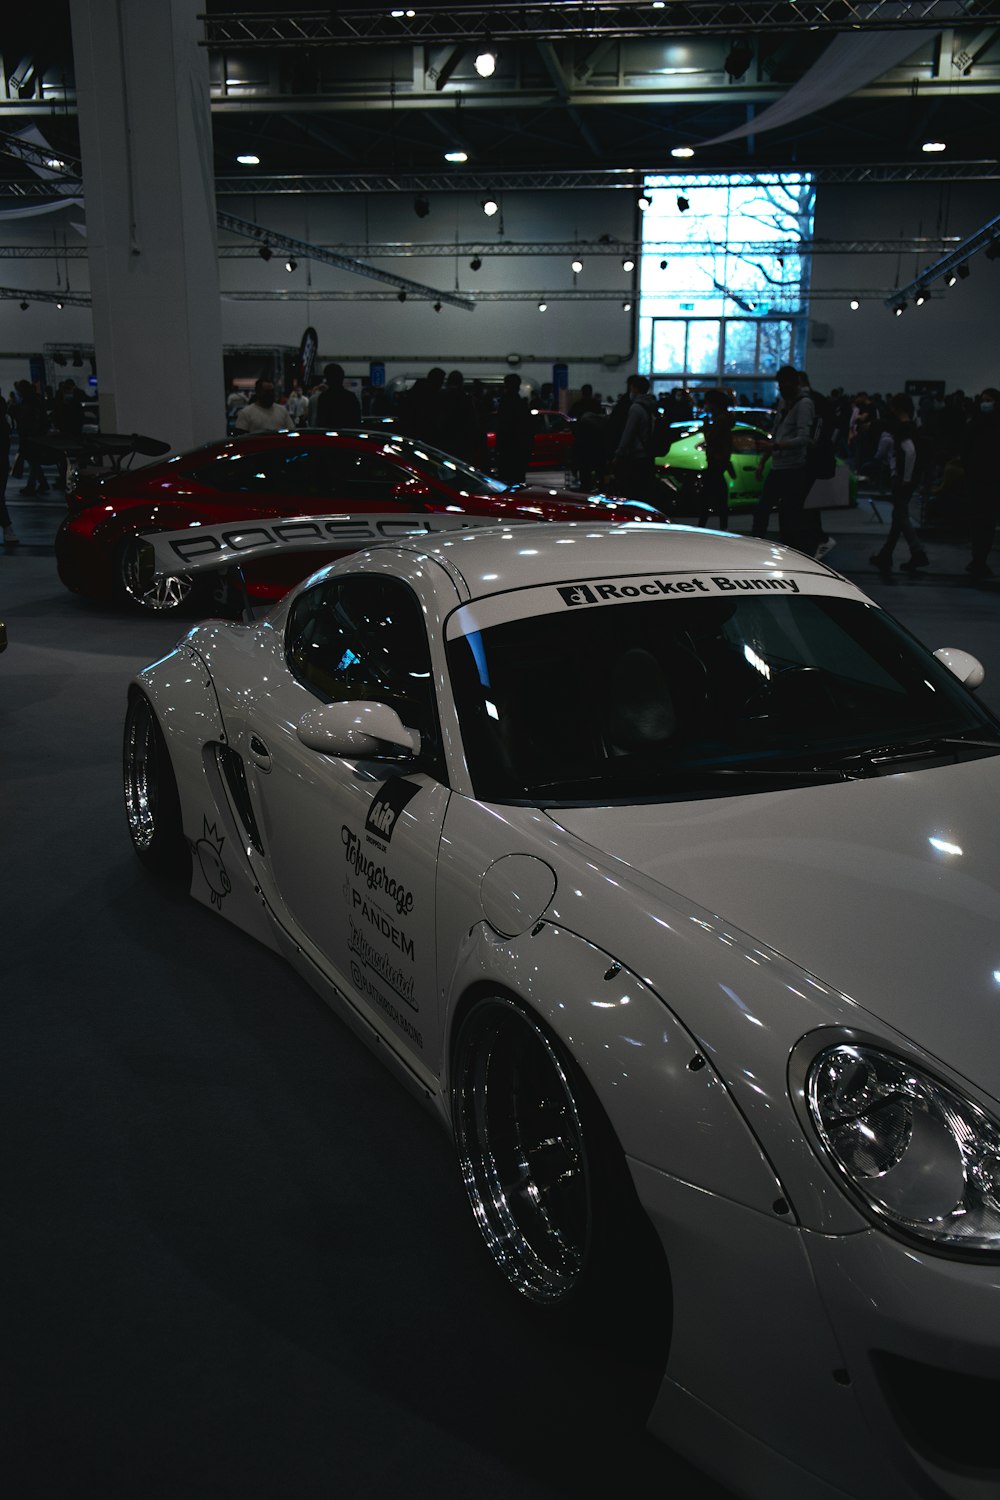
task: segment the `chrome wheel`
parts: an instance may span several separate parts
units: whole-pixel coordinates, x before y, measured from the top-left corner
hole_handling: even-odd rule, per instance
[[[462,1023],[456,1046],[453,1102],[455,1133],[465,1185],[478,1226],[497,1265],[520,1294],[539,1304],[558,1306],[576,1299],[588,1274],[594,1223],[592,1176],[578,1104],[564,1060],[544,1029],[511,1002],[499,998],[477,1002]]]
[[[142,862],[165,874],[181,874],[189,868],[189,854],[182,828],[178,793],[165,741],[148,699],[136,693],[130,700],[125,722],[123,760],[125,810],[133,846]]]
[[[193,590],[193,579],[187,573],[154,578],[148,549],[144,548],[138,536],[126,538],[119,552],[118,578],[122,594],[130,602],[147,612],[160,613],[175,610],[187,600]]]

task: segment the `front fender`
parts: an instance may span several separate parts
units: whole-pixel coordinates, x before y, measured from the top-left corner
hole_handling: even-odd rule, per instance
[[[453,1039],[467,1004],[482,994],[504,990],[541,1017],[582,1069],[608,1117],[627,1158],[773,1217],[783,1189],[728,1091],[698,1045],[657,994],[609,954],[561,926],[543,921],[516,938],[500,938],[485,921],[475,925],[464,940],[448,998],[449,1036]],[[450,1091],[450,1047],[445,1082]]]

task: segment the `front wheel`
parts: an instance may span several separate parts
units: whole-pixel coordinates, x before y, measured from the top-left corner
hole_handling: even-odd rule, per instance
[[[158,874],[179,878],[185,877],[190,872],[190,854],[183,831],[179,796],[166,742],[149,701],[141,693],[135,693],[130,700],[125,720],[123,758],[125,808],[132,844],[139,859]]]
[[[137,534],[126,538],[119,547],[116,560],[115,580],[117,593],[122,601],[147,613],[160,614],[177,610],[188,600],[193,591],[194,581],[188,573],[154,578],[148,551]]]

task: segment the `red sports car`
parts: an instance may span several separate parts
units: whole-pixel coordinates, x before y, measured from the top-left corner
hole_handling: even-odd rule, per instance
[[[95,599],[120,599],[156,613],[178,608],[192,591],[192,580],[183,575],[155,580],[147,574],[139,534],[243,519],[328,513],[339,508],[399,513],[456,511],[503,518],[662,520],[652,507],[608,497],[527,485],[508,486],[415,439],[360,430],[335,433],[311,432],[248,436],[216,442],[180,456],[107,477],[81,477],[69,499],[70,513],[56,536],[56,555],[60,578],[70,590]],[[330,558],[312,554],[246,564],[245,581],[249,597],[271,602]]]
[[[573,425],[570,419],[560,412],[533,408],[531,412],[533,428],[532,450],[528,465],[529,469],[564,469],[571,466],[573,438]],[[496,435],[491,426],[487,433],[487,445],[492,455],[496,444]]]

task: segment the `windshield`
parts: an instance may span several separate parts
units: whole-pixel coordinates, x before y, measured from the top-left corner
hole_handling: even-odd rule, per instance
[[[383,453],[413,464],[438,482],[468,494],[496,493],[503,494],[510,487],[505,483],[479,471],[443,451],[419,441],[400,437],[394,437],[381,448]]]
[[[752,594],[739,597],[640,602],[509,620],[449,641],[450,668],[475,792],[480,798],[550,804],[557,801],[660,800],[748,791],[897,770],[900,757],[978,755],[1000,748],[1000,726],[951,673],[886,614],[859,600],[835,596]],[[963,736],[980,742],[956,747],[952,741]]]

